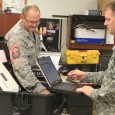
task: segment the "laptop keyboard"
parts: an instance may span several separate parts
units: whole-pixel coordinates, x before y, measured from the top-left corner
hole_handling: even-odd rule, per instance
[[[72,91],[76,89],[77,87],[78,89],[78,85],[76,84],[69,83],[61,82],[61,83],[55,86],[53,86],[57,89],[65,90]]]

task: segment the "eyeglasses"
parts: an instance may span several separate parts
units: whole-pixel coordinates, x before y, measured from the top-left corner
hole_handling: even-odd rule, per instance
[[[27,23],[31,25],[36,24],[34,25],[39,25],[40,23],[40,21],[30,21],[28,20],[24,17]]]

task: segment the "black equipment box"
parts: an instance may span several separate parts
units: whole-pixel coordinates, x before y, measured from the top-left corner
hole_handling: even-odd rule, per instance
[[[76,95],[67,95],[66,99],[67,101],[67,108],[68,114],[73,115],[92,115],[93,111],[93,102],[90,98],[83,94],[80,94]]]
[[[54,96],[53,94],[48,95],[36,94],[26,93],[22,92],[18,93],[8,92],[0,92],[0,114],[3,115],[52,115],[53,113],[53,108],[54,110],[53,106]]]
[[[3,115],[61,115],[62,111],[66,109],[67,109],[67,114],[74,115],[92,115],[93,105],[93,103],[91,99],[83,94],[73,95],[65,95],[65,96],[61,94],[52,94],[48,95],[36,94],[24,92],[15,93],[13,92],[5,92],[1,91],[0,94],[0,114]]]

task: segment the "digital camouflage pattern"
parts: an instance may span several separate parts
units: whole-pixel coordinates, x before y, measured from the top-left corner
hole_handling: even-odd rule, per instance
[[[44,89],[45,91],[45,87],[39,83],[39,81],[36,77],[31,69],[32,66],[36,64],[36,60],[34,60],[38,57],[40,49],[40,43],[39,36],[36,31],[35,34],[35,35],[37,39],[35,40],[33,36],[32,32],[27,31],[23,26],[20,20],[6,35],[5,38],[7,41],[10,52],[10,55],[12,64],[14,71],[15,74],[19,81],[25,89],[29,92],[34,92],[34,93],[43,91]]]
[[[108,67],[105,71],[95,72],[88,72],[85,81],[90,82],[94,82],[92,83],[100,85],[102,86],[98,89],[94,89],[91,94],[90,96],[93,101],[95,101],[96,105],[95,110],[96,115],[115,115],[115,45],[113,48],[113,53],[108,65]]]

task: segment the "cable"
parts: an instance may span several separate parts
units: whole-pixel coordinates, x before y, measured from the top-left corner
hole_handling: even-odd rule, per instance
[[[75,29],[78,28],[89,30],[92,32],[96,32],[95,31],[91,29],[88,25],[84,24],[77,24],[75,27]]]

